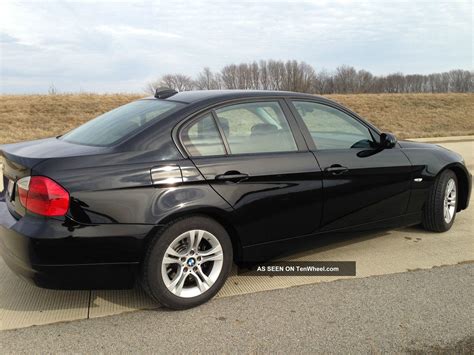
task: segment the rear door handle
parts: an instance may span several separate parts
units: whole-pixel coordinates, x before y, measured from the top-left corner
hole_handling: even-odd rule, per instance
[[[237,171],[229,171],[225,173],[217,175],[215,177],[216,180],[225,181],[229,181],[238,182],[245,179],[249,177],[249,175],[244,173],[241,173]]]
[[[349,171],[349,170],[347,167],[339,165],[340,164],[334,164],[329,167],[325,168],[325,171],[332,174],[333,175],[338,175],[343,174]]]

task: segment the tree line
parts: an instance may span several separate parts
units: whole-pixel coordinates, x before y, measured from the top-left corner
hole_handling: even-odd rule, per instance
[[[213,72],[210,68],[206,67],[194,78],[183,74],[166,74],[157,80],[150,82],[146,85],[146,91],[154,93],[157,87],[169,87],[180,91],[197,90],[228,89],[245,89],[278,90],[323,94],[389,93],[440,93],[455,92],[459,93],[474,92],[474,71],[458,69],[440,73],[433,73],[428,75],[395,73],[384,75],[375,75],[365,70],[358,70],[352,66],[344,65],[338,67],[333,71],[322,70],[317,71],[310,65],[301,61],[291,60],[287,61],[273,60],[262,60],[258,62],[225,65],[220,71]]]

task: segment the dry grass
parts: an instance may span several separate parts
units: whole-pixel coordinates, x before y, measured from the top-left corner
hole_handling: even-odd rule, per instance
[[[333,95],[327,96],[347,106],[367,119],[383,130],[395,133],[399,138],[462,135],[474,134],[474,94],[360,94],[358,95]],[[123,94],[106,95],[86,94],[69,94],[65,95],[0,95],[0,144],[15,142],[59,135],[102,113],[121,105],[139,98],[141,95]]]
[[[61,134],[105,112],[141,97],[137,95],[116,94],[112,95],[80,94],[66,94],[64,95],[0,95],[0,144],[56,136]]]
[[[329,98],[339,102],[356,112],[382,130],[394,133],[398,138],[403,138],[469,135],[474,134],[474,94],[371,94],[349,95],[330,95]]]

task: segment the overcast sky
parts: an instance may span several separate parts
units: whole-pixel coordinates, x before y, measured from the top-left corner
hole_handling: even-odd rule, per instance
[[[240,0],[220,1],[181,0],[153,1],[16,1],[0,0],[0,47],[1,93],[46,92],[52,83],[61,92],[81,91],[94,92],[141,92],[146,82],[166,73],[182,73],[195,76],[205,65],[216,71],[226,64],[265,59],[294,59],[312,64],[316,70],[323,68],[330,70],[342,64],[347,64],[379,74],[394,72],[415,73],[438,72],[456,68],[473,70],[473,1],[416,1],[375,0],[371,1],[244,1]]]

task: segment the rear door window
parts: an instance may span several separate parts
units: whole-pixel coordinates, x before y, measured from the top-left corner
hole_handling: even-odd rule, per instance
[[[274,152],[286,152],[297,151],[297,146],[287,120],[280,105],[277,101],[270,101],[266,102],[252,102],[226,106],[215,111],[218,122],[224,134],[230,150],[229,154],[261,153]]]

